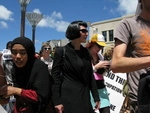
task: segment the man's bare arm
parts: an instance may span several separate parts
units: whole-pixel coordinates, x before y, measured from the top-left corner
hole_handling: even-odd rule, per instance
[[[137,58],[126,57],[125,54],[127,47],[128,46],[124,43],[118,40],[116,40],[115,45],[114,52],[113,50],[113,55],[111,63],[111,67],[112,71],[116,73],[117,72],[130,72],[138,70],[145,68],[150,67],[150,56]]]

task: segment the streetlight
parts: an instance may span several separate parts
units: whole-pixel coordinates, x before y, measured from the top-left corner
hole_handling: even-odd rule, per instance
[[[98,28],[94,27],[91,23],[90,21],[87,22],[89,33],[89,39],[90,41],[90,37],[94,34],[97,34],[98,32]]]
[[[25,29],[25,17],[27,4],[29,4],[30,0],[18,0],[21,6],[21,27],[20,36],[23,37],[24,37]]]
[[[40,22],[43,17],[43,15],[38,13],[33,13],[35,12],[31,13],[27,13],[26,16],[28,20],[32,26],[32,40],[35,45],[35,33],[36,25]]]

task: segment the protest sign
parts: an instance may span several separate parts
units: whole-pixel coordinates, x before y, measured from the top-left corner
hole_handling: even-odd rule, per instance
[[[7,113],[5,109],[0,105],[0,113]]]
[[[110,72],[104,74],[104,76],[106,87],[108,92],[111,105],[110,104],[111,113],[120,113],[120,110],[122,106],[124,100],[124,96],[122,94],[123,85],[126,79],[126,73],[113,73],[112,71],[108,71]]]
[[[2,57],[3,60],[12,60],[11,51],[8,49],[3,49],[2,54],[3,54]]]

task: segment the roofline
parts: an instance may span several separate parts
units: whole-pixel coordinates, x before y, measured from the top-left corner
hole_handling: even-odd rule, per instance
[[[127,15],[117,18],[107,20],[96,22],[91,23],[91,26],[95,25],[99,24],[98,25],[102,23],[108,23],[116,21],[119,21],[123,19],[124,18],[129,18],[134,16],[134,14],[130,14],[128,15]]]

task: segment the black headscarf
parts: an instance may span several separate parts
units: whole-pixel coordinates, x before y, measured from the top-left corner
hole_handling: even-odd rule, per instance
[[[14,64],[13,80],[15,80],[14,82],[16,86],[25,89],[29,89],[33,90],[37,93],[38,97],[38,103],[34,102],[33,102],[29,99],[30,100],[23,98],[25,97],[17,96],[16,95],[16,100],[20,100],[21,101],[16,101],[16,105],[18,108],[18,109],[23,107],[21,106],[25,104],[23,103],[27,103],[27,105],[31,106],[31,107],[34,112],[35,113],[45,113],[45,110],[48,103],[50,99],[51,94],[51,90],[50,77],[47,65],[43,62],[35,57],[35,49],[34,45],[31,40],[25,37],[18,37],[12,41],[12,45],[11,49],[12,51],[12,47],[16,44],[21,44],[25,49],[27,53],[28,58],[27,62],[25,66],[20,68],[18,67]]]
[[[11,46],[12,41],[8,41],[6,45],[6,49],[9,49]]]
[[[15,64],[14,62],[14,71],[12,75],[13,75],[13,79],[17,86],[22,88],[26,88],[27,82],[29,79],[30,74],[35,60],[36,59],[35,56],[35,48],[33,43],[29,38],[23,37],[19,37],[15,38],[12,42],[11,49],[12,51],[12,47],[16,44],[21,44],[25,49],[27,53],[28,58],[27,62],[25,66],[21,68],[18,68]]]

